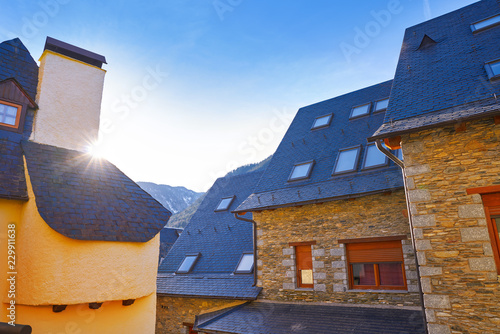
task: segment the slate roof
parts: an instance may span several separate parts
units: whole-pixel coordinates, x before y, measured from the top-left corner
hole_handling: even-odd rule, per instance
[[[178,238],[182,231],[182,229],[170,228],[164,227],[160,232],[160,251],[159,255],[160,259],[164,258]]]
[[[38,81],[38,66],[34,59],[31,56],[29,52],[19,38],[13,39],[0,43],[0,81],[9,78],[15,78],[26,91],[33,100],[35,101]]]
[[[27,141],[23,141],[22,146],[38,210],[41,216],[48,225],[56,231],[70,238],[81,240],[121,241],[144,242],[152,239],[166,224],[172,214],[112,164],[104,159],[93,159],[91,155],[76,151]]]
[[[342,333],[365,334],[381,333],[390,334],[413,333],[411,334],[425,333],[422,311],[409,309],[335,306],[331,305],[289,304],[262,302],[251,302],[229,309],[225,313],[209,317],[207,321],[198,319],[194,327],[208,333],[256,333],[260,334],[301,333],[307,334],[312,333]]]
[[[390,161],[386,167],[362,170],[363,159],[368,137],[382,124],[385,112],[371,113],[367,116],[349,119],[352,107],[374,102],[389,97],[393,81],[387,81],[382,83],[302,108],[299,110],[256,188],[255,192],[234,211],[241,212],[309,203],[360,196],[402,188],[403,182],[401,170]],[[351,147],[362,144],[359,162],[355,173],[332,175],[339,149]],[[287,182],[294,164],[315,160],[315,163],[310,178],[304,181]],[[316,118],[333,112],[333,119],[329,127],[311,131],[311,126]]]
[[[500,13],[500,3],[496,0],[483,0],[468,6],[406,29],[389,104],[384,123],[371,139],[383,138],[461,120],[496,114],[500,114],[500,106],[497,99],[500,93],[500,82],[489,81],[484,63],[500,58],[500,25],[473,34],[471,24],[496,14]],[[433,39],[436,43],[423,49],[417,50],[425,35]]]
[[[9,131],[0,130],[0,198],[27,200],[28,198],[21,147],[20,142],[24,139],[28,139],[31,133],[35,110],[28,108],[25,119],[23,133],[21,134]],[[0,43],[0,81],[12,78],[18,82],[30,97],[33,101],[35,98],[38,81],[38,66],[26,48],[20,40],[18,38]]]
[[[252,223],[237,220],[231,212],[246,198],[251,194],[263,172],[253,172],[246,174],[218,179],[211,188],[198,209],[176,242],[160,265],[157,283],[157,294],[182,297],[189,296],[197,296],[211,298],[255,299],[262,288],[252,287],[254,274],[233,274],[243,253],[253,251],[253,244]],[[189,274],[174,274],[188,253],[201,253],[200,257]],[[221,199],[229,196],[236,196],[227,211],[214,212]]]

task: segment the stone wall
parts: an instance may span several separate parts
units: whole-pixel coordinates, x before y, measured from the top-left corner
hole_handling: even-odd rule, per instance
[[[456,131],[454,126],[424,131],[402,137],[402,142],[411,212],[414,222],[416,242],[421,272],[426,310],[430,333],[491,333],[500,331],[500,288],[480,194],[468,195],[466,189],[471,188],[496,185],[500,184],[500,125],[495,125],[493,118],[466,123],[466,131]]]
[[[238,305],[243,303],[246,301],[241,301],[218,299],[188,298],[168,297],[157,296],[156,327],[156,334],[188,334],[187,326],[186,328],[185,323],[194,324],[195,320],[195,316],[200,314],[214,311]]]
[[[403,306],[412,306],[419,305],[419,299],[415,261],[410,239],[404,190],[394,192],[367,196],[355,199],[335,201],[259,212],[254,214],[254,219],[257,223],[258,243],[258,285],[264,287],[259,298],[270,300],[318,302],[376,304],[385,304]],[[388,236],[406,235],[408,240],[402,240],[408,291],[373,291],[349,290],[345,245],[337,243],[339,239],[347,239]],[[289,242],[316,241],[312,246],[314,289],[301,289],[296,287],[294,247],[289,246]]]

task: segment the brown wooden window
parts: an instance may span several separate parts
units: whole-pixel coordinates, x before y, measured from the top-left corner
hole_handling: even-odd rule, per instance
[[[394,241],[347,243],[347,256],[349,267],[350,288],[357,289],[387,289],[402,290],[406,289],[406,282],[402,249],[401,240],[392,240]]]
[[[310,244],[306,245],[296,245],[295,247],[297,280],[297,287],[302,288],[313,288],[314,285],[313,280],[313,269],[312,256],[311,245]]]
[[[482,196],[483,202],[485,209],[486,218],[488,223],[488,228],[493,250],[494,254],[494,258],[496,263],[497,269],[497,273],[500,275],[500,214],[500,192],[496,193],[484,194]]]
[[[199,333],[193,330],[194,324],[190,323],[188,323],[184,322],[183,325],[184,326],[188,329],[187,333],[190,334],[197,334]]]

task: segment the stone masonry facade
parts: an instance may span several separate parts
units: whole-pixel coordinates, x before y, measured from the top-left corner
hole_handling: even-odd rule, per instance
[[[257,251],[258,283],[263,289],[259,298],[270,300],[293,302],[317,302],[404,306],[420,306],[415,259],[410,237],[410,231],[406,214],[406,204],[404,190],[399,190],[394,192],[361,197],[354,199],[334,201],[316,204],[270,210],[254,213],[254,219],[257,223]],[[406,235],[407,239],[401,240],[402,244],[408,291],[396,290],[390,291],[374,290],[349,290],[348,277],[348,270],[345,245],[337,241],[341,239],[350,239],[389,236],[394,235]],[[290,242],[307,242],[316,241],[312,247],[314,289],[297,288],[294,247],[289,245]]]
[[[194,324],[195,320],[195,316],[200,314],[218,310],[238,305],[243,303],[246,301],[241,301],[221,299],[188,298],[176,297],[171,297],[157,296],[156,329],[155,334],[189,334],[188,328],[184,324]]]
[[[481,196],[477,194],[468,195],[466,190],[470,188],[500,185],[500,127],[492,118],[466,123],[465,130],[453,126],[429,130],[403,136],[402,141],[410,209],[413,220],[427,318],[429,334],[469,333],[500,333],[500,285],[494,260]]]

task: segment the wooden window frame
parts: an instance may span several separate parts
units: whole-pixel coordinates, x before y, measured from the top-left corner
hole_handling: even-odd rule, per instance
[[[312,247],[310,247],[314,244],[310,242],[305,242],[301,243],[293,243],[295,244],[294,249],[295,256],[296,276],[296,284],[297,288],[302,289],[313,289],[314,287],[314,282],[311,284],[303,284],[302,281],[302,276],[299,267],[297,253],[298,255],[297,248],[300,247],[309,247],[310,254],[311,258],[311,271],[314,276],[314,272],[312,262]]]
[[[191,332],[197,333],[199,333],[193,330],[194,325],[193,323],[189,323],[183,322],[183,326],[186,327],[187,327],[188,333],[189,334],[193,333]]]
[[[475,188],[471,188],[467,189],[467,194],[480,194],[482,198],[490,241],[493,251],[493,255],[495,262],[497,270],[497,274],[500,275],[500,238],[498,235],[497,225],[493,223],[493,217],[500,216],[500,185],[496,186],[492,186]]]
[[[21,105],[6,101],[2,99],[0,99],[0,104],[2,104],[13,107],[17,108],[16,120],[14,125],[12,125],[0,122],[0,129],[10,130],[11,131],[15,131],[19,129],[21,117],[25,108]]]
[[[402,247],[401,240],[406,239],[406,236],[393,236],[391,237],[374,238],[371,240],[368,238],[363,238],[356,242],[356,239],[346,239],[346,255],[348,267],[349,283],[349,288],[355,290],[396,290],[407,291],[407,286],[406,273],[403,253],[402,252]],[[400,247],[389,247],[392,248],[397,248],[401,250],[401,258],[393,261],[371,261],[368,258],[366,262],[351,262],[349,255],[349,245],[356,245],[360,248],[373,249],[369,246],[379,242],[380,246],[392,245],[396,245]],[[384,263],[401,263],[401,269],[403,285],[380,285],[380,270],[379,265]],[[354,285],[353,264],[372,264],[374,267],[375,285]]]

